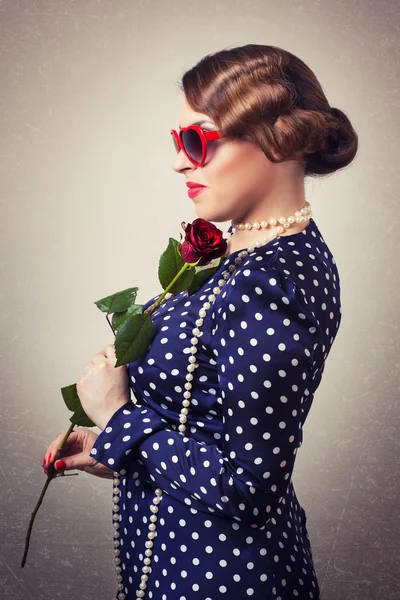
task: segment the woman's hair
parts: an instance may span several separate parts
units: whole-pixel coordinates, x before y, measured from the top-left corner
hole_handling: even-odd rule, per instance
[[[350,164],[355,157],[358,147],[358,137],[347,116],[340,109],[331,107],[313,71],[301,60],[290,52],[275,46],[249,44],[244,46],[225,49],[205,56],[183,75],[178,85],[192,109],[210,116],[226,136],[252,142],[261,148],[269,160],[276,163],[291,159],[296,159],[303,163],[305,176],[321,176],[330,174]]]

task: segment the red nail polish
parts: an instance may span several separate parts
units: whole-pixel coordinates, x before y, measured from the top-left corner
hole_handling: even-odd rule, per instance
[[[65,461],[61,460],[57,460],[55,463],[55,466],[56,470],[60,470],[65,469],[66,465]]]

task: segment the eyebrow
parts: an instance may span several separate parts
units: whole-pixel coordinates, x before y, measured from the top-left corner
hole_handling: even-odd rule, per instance
[[[203,119],[191,124],[192,125],[199,125],[199,126],[205,123],[210,123],[213,127],[214,125],[210,120],[204,119]],[[181,129],[181,125],[178,125],[179,129]]]

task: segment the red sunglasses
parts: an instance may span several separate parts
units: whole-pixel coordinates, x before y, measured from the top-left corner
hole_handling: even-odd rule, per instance
[[[198,125],[192,125],[185,128],[181,128],[178,133],[175,129],[171,129],[170,132],[173,136],[174,146],[178,154],[182,150],[189,160],[196,166],[202,166],[206,158],[207,152],[207,146],[209,142],[222,138],[224,135],[221,130],[205,131]]]

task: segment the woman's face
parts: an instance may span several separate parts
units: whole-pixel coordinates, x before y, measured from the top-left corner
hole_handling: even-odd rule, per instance
[[[186,183],[192,181],[207,186],[201,193],[189,200],[194,203],[195,209],[198,217],[215,222],[256,220],[260,211],[256,209],[262,205],[265,214],[265,200],[273,189],[278,171],[275,164],[268,160],[263,151],[251,142],[226,138],[222,138],[214,141],[208,142],[206,160],[201,167],[194,166],[181,150],[176,156],[173,163],[173,168],[176,172],[184,174]],[[186,98],[182,93],[179,126],[184,127],[194,124],[199,120],[208,119],[200,126],[206,131],[218,130],[217,126],[207,114],[194,112],[187,103]]]

